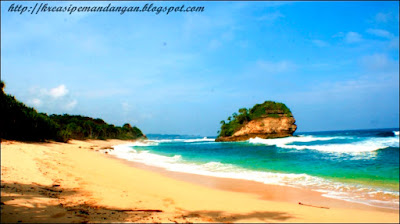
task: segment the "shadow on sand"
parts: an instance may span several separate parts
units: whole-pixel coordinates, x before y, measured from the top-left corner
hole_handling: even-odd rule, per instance
[[[79,192],[72,189],[63,188],[59,185],[48,186],[32,183],[34,184],[11,183],[1,182],[1,223],[33,222],[60,223],[66,223],[106,222],[125,222],[129,216],[135,217],[129,221],[139,220],[148,217],[148,213],[161,212],[158,210],[121,210],[91,205],[85,202],[72,205],[63,204],[61,199],[75,196],[79,196]],[[138,214],[131,215],[132,212]]]
[[[200,211],[190,211],[183,213],[184,214],[180,217],[186,219],[199,218],[204,221],[213,222],[221,222],[225,223],[230,222],[240,222],[243,220],[253,220],[253,222],[273,222],[280,221],[282,222],[294,217],[284,212],[257,211],[249,213],[238,214],[232,213],[228,213],[221,211],[212,211],[202,210]]]
[[[63,188],[60,184],[47,186],[34,183],[30,184],[1,182],[1,223],[39,222],[46,223],[76,223],[99,222],[160,222],[168,216],[173,218],[168,218],[169,222],[189,223],[194,222],[238,222],[251,219],[257,222],[268,222],[285,221],[293,217],[283,212],[259,211],[248,213],[234,214],[221,211],[210,211],[206,210],[196,211],[187,211],[178,208],[174,214],[165,214],[161,209],[119,209],[93,205],[84,200],[83,193],[73,189]],[[71,197],[76,197],[78,203],[71,204],[66,202]]]

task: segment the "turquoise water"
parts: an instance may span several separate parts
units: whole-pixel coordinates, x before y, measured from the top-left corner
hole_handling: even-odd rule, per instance
[[[390,129],[375,130],[342,131],[328,132],[300,133],[297,136],[277,139],[252,139],[242,142],[214,142],[212,137],[165,135],[148,135],[149,140],[131,145],[118,147],[111,153],[121,158],[154,166],[162,167],[169,170],[213,176],[252,180],[268,184],[286,185],[323,192],[325,196],[382,207],[398,208],[399,204],[399,141],[398,130]]]

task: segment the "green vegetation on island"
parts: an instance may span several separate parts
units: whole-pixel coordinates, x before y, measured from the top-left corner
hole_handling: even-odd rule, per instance
[[[48,115],[44,113],[38,113],[33,107],[28,107],[23,103],[18,101],[15,97],[5,93],[4,90],[5,85],[3,81],[0,81],[0,110],[2,114],[0,118],[0,139],[18,140],[27,141],[37,141],[52,140],[66,142],[70,139],[136,139],[144,136],[140,129],[129,124],[125,124],[121,127],[108,124],[101,119],[97,119],[76,115]]]
[[[234,112],[229,118],[228,116],[227,121],[223,120],[221,122],[221,130],[217,133],[219,133],[219,137],[226,137],[231,136],[242,127],[252,120],[260,118],[271,117],[277,118],[285,116],[287,117],[291,117],[293,116],[289,108],[285,104],[277,102],[271,101],[266,101],[263,103],[254,105],[251,109],[243,108],[238,110],[239,114]]]

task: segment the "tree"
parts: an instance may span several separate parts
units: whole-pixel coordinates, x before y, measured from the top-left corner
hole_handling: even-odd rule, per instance
[[[3,81],[0,81],[0,84],[1,92],[4,92],[5,84]]]
[[[232,114],[232,117],[235,119],[238,115],[236,112]]]
[[[246,115],[248,113],[248,109],[246,108],[241,108],[237,111],[241,114]]]
[[[130,124],[129,123],[125,123],[123,126],[123,128],[130,129],[132,128]]]

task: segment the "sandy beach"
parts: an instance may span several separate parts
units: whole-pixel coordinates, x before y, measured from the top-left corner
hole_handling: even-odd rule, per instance
[[[359,222],[366,223],[399,222],[398,210],[384,209],[322,197],[320,193],[286,187],[267,185],[254,182],[208,177],[196,175],[170,172],[157,168],[122,161],[100,151],[114,145],[130,143],[129,141],[115,140],[95,140],[83,141],[73,140],[68,143],[28,143],[13,141],[1,141],[1,222],[44,222],[48,223],[61,222],[135,222],[168,223],[177,222],[181,223],[216,222]]]

